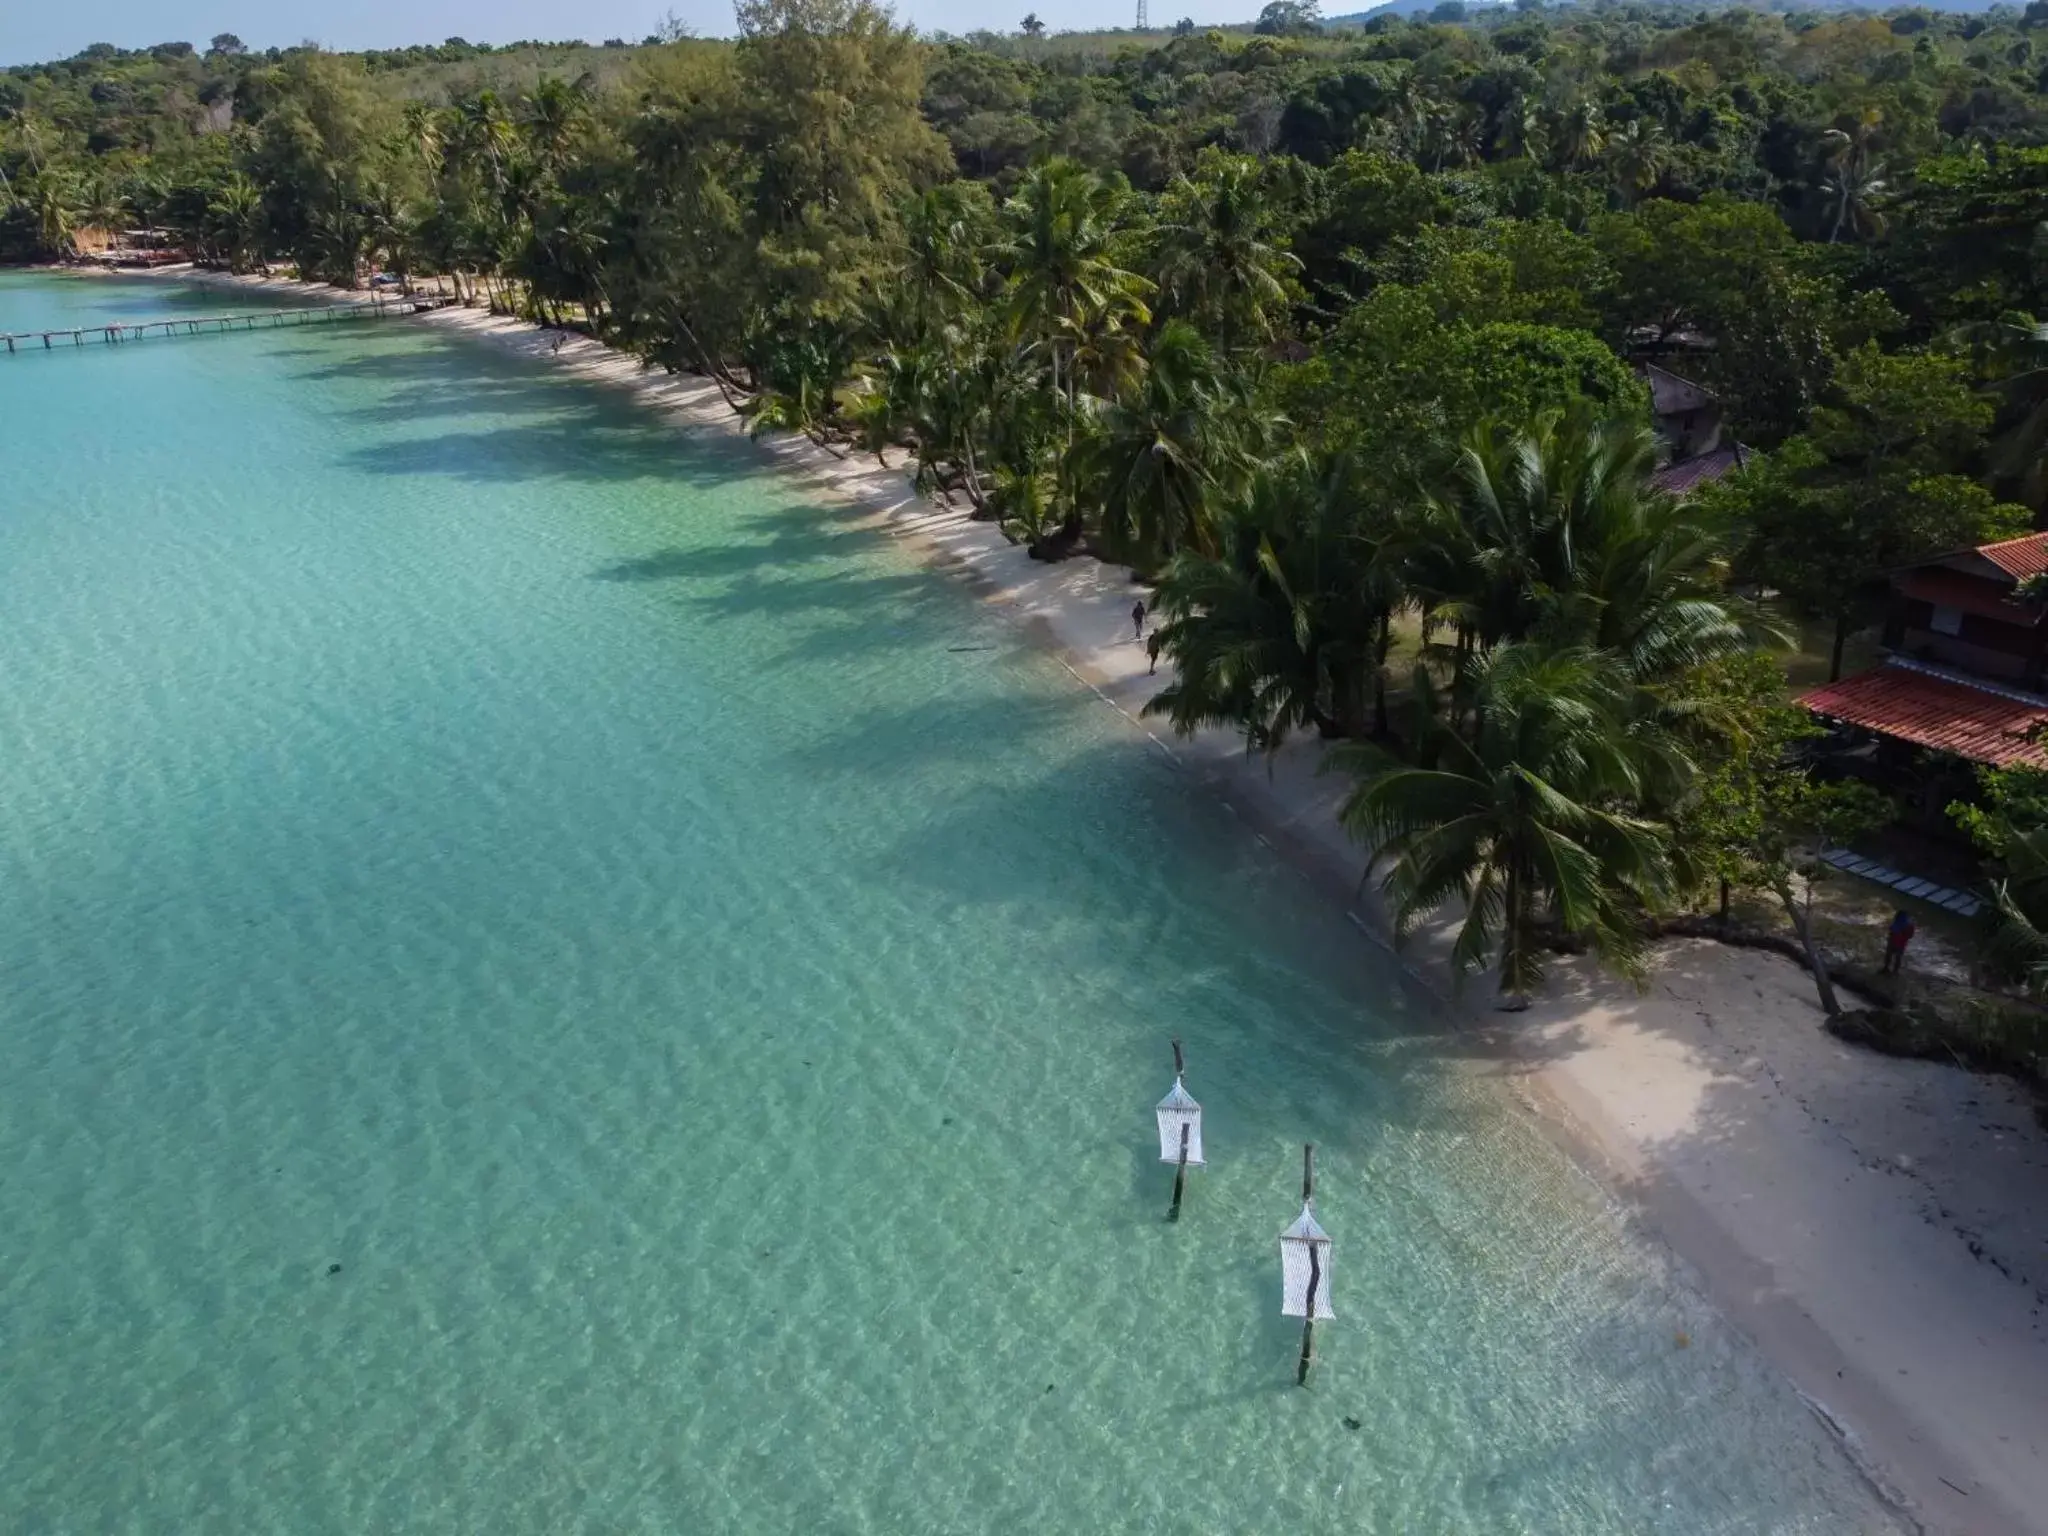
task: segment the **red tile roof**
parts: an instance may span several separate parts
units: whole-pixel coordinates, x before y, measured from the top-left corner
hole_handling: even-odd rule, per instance
[[[2048,570],[2048,533],[2038,533],[1979,547],[1976,552],[2017,580]]]
[[[2048,725],[2048,702],[2035,703],[1895,661],[1804,694],[1800,702],[1818,716],[1999,768],[2021,762],[2048,768],[2048,751],[2041,734]]]
[[[1650,479],[1654,487],[1675,496],[1682,496],[1699,485],[1722,477],[1743,463],[1744,450],[1738,447],[1717,449],[1660,469]]]

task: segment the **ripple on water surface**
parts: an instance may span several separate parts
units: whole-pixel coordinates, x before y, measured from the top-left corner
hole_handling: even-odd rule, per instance
[[[1853,1532],[1891,1527],[1792,1395],[1398,990],[1390,968],[1128,728],[966,594],[816,511],[734,447],[679,441],[613,398],[406,323],[265,333],[0,360],[8,497],[0,506],[0,846],[10,874],[0,953],[0,1346],[8,1360],[0,1493],[12,1530],[913,1532]],[[1277,1231],[1292,1216],[1301,1140],[1318,1141],[1322,1219],[1338,1239],[1336,1304],[1312,1391],[1290,1386],[1296,1331],[1277,1317]],[[1173,1032],[1187,1038],[1211,1150],[1175,1228],[1149,1127]],[[162,312],[170,290],[0,278],[0,330],[90,311]]]

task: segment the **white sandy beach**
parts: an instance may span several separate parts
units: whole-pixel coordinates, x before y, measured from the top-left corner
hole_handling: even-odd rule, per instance
[[[1446,1050],[1497,1076],[1614,1190],[1642,1226],[1691,1265],[1707,1293],[1776,1360],[1872,1475],[1932,1532],[2048,1532],[2048,1141],[2023,1094],[2008,1081],[1855,1051],[1822,1032],[1810,980],[1785,959],[1696,940],[1667,944],[1641,995],[1579,963],[1561,968],[1545,996],[1510,1024],[1483,1009],[1484,988],[1449,1004],[1456,1024]],[[881,531],[906,540],[1013,612],[1090,686],[1225,798],[1254,830],[1343,903],[1370,937],[1386,930],[1357,887],[1361,860],[1333,823],[1341,785],[1315,775],[1316,744],[1300,741],[1268,765],[1223,732],[1169,741],[1138,713],[1158,684],[1130,630],[1134,590],[1123,571],[1082,559],[1051,567],[1031,560],[992,526],[915,495],[901,470],[881,471],[871,458],[839,460],[801,439],[768,438],[760,451]],[[423,317],[634,393],[682,426],[740,433],[740,424],[708,381],[653,373],[596,343],[469,310],[447,309]],[[346,301],[330,287],[171,269],[152,276]],[[1406,957],[1420,985],[1448,992],[1442,936],[1420,935]]]

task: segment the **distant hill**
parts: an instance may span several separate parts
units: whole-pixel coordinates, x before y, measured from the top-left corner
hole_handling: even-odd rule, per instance
[[[1324,18],[1324,25],[1330,27],[1360,26],[1378,16],[1396,16],[1405,18],[1428,15],[1442,0],[1388,0],[1383,4],[1360,12]],[[1463,0],[1467,13],[1500,9],[1506,4],[1506,0]]]
[[[1775,10],[1840,10],[1859,9],[1879,13],[1905,9],[1922,9],[1935,12],[1962,13],[1985,12],[2002,3],[2010,5],[2014,0],[1912,0],[1908,3],[1885,4],[1864,0],[1780,0],[1767,8]],[[1326,27],[1357,27],[1379,16],[1425,17],[1445,0],[1389,0],[1383,4],[1359,12],[1323,18]],[[1504,9],[1511,0],[1461,0],[1467,14]],[[1552,0],[1553,5],[1569,4],[1571,0]]]
[[[1868,10],[1880,14],[1894,10],[1946,10],[1960,14],[1990,9],[1999,4],[2013,4],[2013,0],[1902,0],[1896,4],[1874,4],[1874,0],[1780,0],[1768,10]],[[1386,4],[1337,16],[1323,16],[1324,27],[1362,27],[1376,16],[1427,16],[1445,0],[1386,0]],[[1461,0],[1467,14],[1489,10],[1505,10],[1511,0]],[[1549,0],[1553,8],[1562,8],[1572,0]]]

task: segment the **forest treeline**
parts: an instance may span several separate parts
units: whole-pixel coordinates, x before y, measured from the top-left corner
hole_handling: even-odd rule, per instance
[[[1777,647],[1809,623],[1833,654],[1873,620],[1887,567],[2029,529],[2048,499],[2048,4],[1973,16],[1595,5],[1321,30],[1311,5],[1277,0],[1250,31],[1138,36],[921,38],[866,0],[741,0],[736,40],[252,55],[231,37],[7,70],[0,79],[0,254],[59,258],[89,229],[166,228],[204,259],[239,270],[276,260],[351,285],[376,269],[453,275],[466,293],[715,380],[758,425],[804,432],[838,452],[904,453],[928,488],[965,502],[1050,559],[1087,549],[1153,581],[1164,714],[1178,730],[1224,723],[1264,751],[1305,730],[1339,742],[1331,763],[1357,777],[1344,820],[1378,858],[1403,924],[1462,899],[1461,964],[1493,967],[1510,1001],[1526,996],[1558,941],[1587,942],[1626,972],[1640,969],[1647,915],[1760,889],[1809,937],[1794,877],[1814,844],[1884,819],[1875,795],[1800,768],[1815,727],[1789,697]],[[1970,815],[1999,897],[1998,965],[2048,990],[2048,846],[2029,782],[2003,778]],[[1663,492],[1644,358],[1710,390],[1743,466],[1682,499]]]

